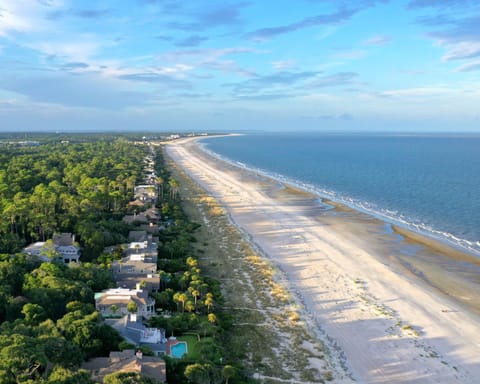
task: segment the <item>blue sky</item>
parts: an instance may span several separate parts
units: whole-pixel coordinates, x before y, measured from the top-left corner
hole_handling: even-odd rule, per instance
[[[36,130],[246,130],[285,130],[480,131],[480,2],[476,0],[406,0],[402,1],[372,0],[249,0],[241,1],[103,0],[90,1],[48,0],[0,0],[0,131]]]

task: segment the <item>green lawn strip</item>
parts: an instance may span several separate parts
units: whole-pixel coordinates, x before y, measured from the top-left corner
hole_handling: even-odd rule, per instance
[[[176,338],[179,341],[183,341],[187,342],[187,358],[190,360],[198,360],[200,357],[199,352],[197,347],[198,345],[198,340],[197,336],[193,335],[184,335]],[[205,337],[207,338],[201,338],[201,340],[210,340],[213,338],[209,337]]]

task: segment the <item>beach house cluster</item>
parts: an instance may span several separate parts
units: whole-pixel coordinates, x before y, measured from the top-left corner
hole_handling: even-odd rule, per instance
[[[100,292],[96,294],[96,307],[99,312],[106,317],[133,313],[142,318],[148,318],[155,314],[154,300],[150,297],[150,293],[159,290],[160,277],[157,271],[157,243],[158,239],[144,230],[139,231],[131,231],[129,235],[130,243],[126,246],[123,259],[113,262],[111,267],[112,275],[118,287]]]
[[[159,290],[160,284],[160,276],[157,272],[158,244],[158,235],[160,215],[155,205],[158,199],[157,188],[155,184],[156,176],[154,169],[154,153],[152,148],[152,153],[145,158],[145,178],[142,184],[135,187],[135,199],[130,205],[144,210],[132,215],[127,215],[122,219],[128,223],[135,223],[137,228],[129,232],[129,243],[122,246],[124,250],[122,259],[113,261],[111,265],[111,271],[117,287],[99,292],[95,294],[96,308],[105,317],[105,321],[119,332],[126,341],[138,347],[146,346],[157,356],[165,354],[167,342],[164,329],[146,327],[143,323],[143,319],[148,319],[155,314],[155,301],[150,294]]]
[[[124,216],[123,221],[129,224],[137,224],[142,226],[140,227],[150,233],[158,233],[158,228],[157,224],[160,217],[158,210],[155,206],[158,198],[158,177],[154,169],[155,164],[154,161],[154,150],[152,146],[151,153],[144,158],[145,166],[145,172],[142,184],[136,185],[134,188],[134,200],[129,203],[129,206],[134,208],[133,214]]]

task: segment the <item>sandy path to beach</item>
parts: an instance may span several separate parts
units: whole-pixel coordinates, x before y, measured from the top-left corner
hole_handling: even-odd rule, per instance
[[[284,273],[286,286],[304,306],[306,319],[316,325],[320,339],[327,340],[333,353],[343,353],[347,367],[356,381],[364,383],[480,383],[480,324],[478,318],[432,290],[426,284],[412,276],[401,275],[385,263],[365,245],[365,238],[355,242],[355,236],[335,232],[318,217],[305,213],[309,206],[303,206],[300,198],[297,203],[270,197],[259,179],[252,173],[223,166],[221,161],[213,159],[199,150],[195,141],[188,139],[167,144],[168,155],[227,209],[234,223],[249,236],[252,242]]]

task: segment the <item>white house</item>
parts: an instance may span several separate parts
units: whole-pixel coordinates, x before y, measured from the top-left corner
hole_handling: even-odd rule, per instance
[[[137,308],[136,315],[148,318],[155,314],[155,300],[148,296],[148,292],[140,289],[113,288],[95,294],[96,309],[103,315],[107,316],[118,315],[124,315],[129,313],[127,308],[130,302],[134,302]]]
[[[57,256],[61,258],[63,262],[67,264],[72,263],[78,263],[80,256],[80,248],[76,242],[75,244],[75,235],[68,233],[63,233],[59,234],[55,234],[51,242],[36,242],[23,249],[25,253],[39,257],[42,261],[47,262],[52,260],[52,252],[54,257]]]

